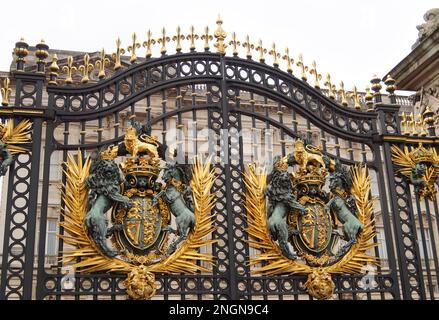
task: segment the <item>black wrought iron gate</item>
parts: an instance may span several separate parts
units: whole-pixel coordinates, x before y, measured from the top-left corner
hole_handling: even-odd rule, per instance
[[[2,118],[17,122],[24,118],[32,120],[32,142],[27,147],[29,152],[17,156],[7,175],[7,189],[4,210],[4,236],[1,272],[0,299],[112,299],[125,298],[122,275],[106,274],[75,274],[74,288],[65,288],[62,284],[67,269],[56,259],[49,261],[47,251],[49,229],[54,227],[48,222],[64,207],[58,190],[66,178],[61,169],[68,153],[87,152],[123,139],[123,130],[131,120],[151,121],[154,131],[164,143],[171,130],[176,129],[178,155],[203,153],[214,156],[214,165],[218,177],[213,190],[217,197],[214,213],[216,229],[212,237],[218,241],[210,248],[216,260],[211,273],[167,275],[158,276],[158,299],[309,299],[303,288],[305,277],[288,275],[267,277],[255,275],[247,263],[250,253],[246,231],[247,225],[244,207],[242,173],[248,163],[290,153],[294,139],[304,136],[322,147],[323,151],[347,164],[366,163],[372,176],[375,213],[380,217],[382,231],[374,253],[381,258],[382,266],[375,271],[373,288],[363,288],[359,282],[364,275],[344,275],[335,277],[337,299],[433,299],[437,291],[438,258],[434,239],[439,227],[437,201],[414,199],[414,192],[407,179],[401,177],[391,159],[390,145],[415,146],[420,142],[427,146],[437,147],[434,129],[430,128],[427,136],[408,136],[401,134],[399,108],[391,88],[388,103],[382,103],[379,79],[373,80],[373,99],[366,100],[369,110],[365,111],[345,107],[292,74],[261,62],[210,52],[208,46],[204,52],[190,52],[151,58],[117,71],[110,77],[89,85],[65,86],[45,85],[46,77],[42,72],[26,72],[23,64],[18,64],[13,76],[16,88],[14,104],[0,108]],[[204,148],[206,136],[199,133],[207,127],[215,142]],[[58,259],[65,246],[60,238],[57,243]],[[185,148],[181,142],[183,134],[191,137]],[[254,132],[264,132],[261,141]],[[50,78],[58,74],[51,69]],[[427,228],[430,239],[427,244]]]

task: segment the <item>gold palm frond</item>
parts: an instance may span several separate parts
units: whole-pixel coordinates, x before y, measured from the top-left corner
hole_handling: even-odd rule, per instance
[[[272,238],[269,232],[267,224],[266,201],[265,192],[267,173],[262,169],[251,166],[244,172],[244,181],[246,189],[245,198],[245,206],[247,214],[248,226],[247,231],[251,238],[248,245],[260,251],[260,252],[250,258],[250,266],[254,266],[263,263],[263,266],[258,266],[254,272],[258,274],[272,275],[283,274],[307,274],[312,272],[313,268],[296,260],[290,260],[283,255],[278,245]],[[367,255],[367,251],[376,245],[372,241],[376,233],[373,211],[373,203],[369,200],[370,184],[370,179],[368,176],[366,167],[355,167],[352,172],[353,180],[353,187],[351,191],[357,201],[357,206],[359,214],[359,219],[364,227],[358,237],[357,242],[348,253],[339,261],[333,265],[321,268],[323,272],[336,273],[359,273],[365,264],[379,264],[376,257]]]
[[[376,232],[373,208],[373,203],[369,198],[371,186],[371,181],[366,166],[355,166],[351,171],[353,185],[351,191],[352,195],[355,197],[358,213],[358,219],[363,225],[363,230],[357,235],[357,241],[343,258],[336,263],[325,268],[328,273],[348,273],[353,274],[361,272],[365,264],[379,265],[379,261],[377,257],[370,255],[366,252],[376,246],[372,239],[376,236]]]
[[[25,144],[31,142],[31,131],[32,123],[27,119],[22,121],[18,125],[14,127],[14,121],[10,120],[8,121],[3,130],[4,134],[1,139],[11,154],[14,154],[26,152],[27,149],[18,145]]]
[[[412,168],[416,165],[416,164],[412,157],[411,153],[406,145],[405,147],[404,145],[404,150],[402,150],[398,147],[396,145],[392,145],[391,147],[392,157],[392,161],[400,167],[398,170],[400,173],[408,177],[410,176]]]
[[[90,170],[91,160],[88,156],[84,162],[78,150],[77,161],[73,155],[69,154],[65,172],[67,178],[65,188],[62,195],[65,203],[65,208],[63,212],[64,221],[59,224],[64,228],[66,234],[60,236],[66,244],[75,248],[63,251],[63,262],[69,263],[80,272],[117,272],[128,273],[137,265],[115,258],[111,258],[102,253],[96,246],[87,231],[84,222],[87,211],[87,199],[88,191],[85,182]],[[178,248],[176,252],[162,262],[146,267],[147,271],[154,272],[183,272],[210,271],[205,267],[197,265],[197,261],[204,261],[211,264],[213,260],[211,254],[198,252],[201,247],[211,244],[217,240],[206,239],[213,230],[213,222],[210,214],[214,203],[214,196],[210,192],[215,179],[209,163],[204,164],[196,157],[193,169],[193,178],[191,182],[195,209],[195,224],[194,229],[189,235],[187,240]]]
[[[91,160],[88,156],[84,161],[79,150],[77,156],[68,153],[68,157],[65,170],[66,180],[66,184],[62,196],[65,204],[65,208],[62,212],[65,221],[60,222],[60,226],[64,228],[66,234],[58,236],[63,239],[65,244],[75,247],[72,249],[68,249],[63,252],[62,261],[66,263],[72,263],[74,268],[81,272],[114,271],[125,271],[129,270],[129,264],[118,259],[112,259],[101,253],[99,249],[94,244],[88,233],[84,224],[84,220],[87,212],[88,198],[88,190],[85,183],[90,171]]]
[[[197,261],[204,261],[212,265],[213,259],[211,253],[201,253],[200,250],[202,247],[210,245],[217,241],[207,238],[215,229],[211,215],[211,211],[214,206],[215,195],[210,193],[215,180],[214,170],[210,170],[210,159],[208,159],[204,165],[199,157],[195,157],[195,161],[192,171],[192,178],[190,185],[193,193],[195,221],[194,229],[188,236],[188,237],[175,253],[162,262],[148,267],[148,271],[169,273],[173,272],[192,273],[199,271],[210,271],[207,268],[197,264]]]

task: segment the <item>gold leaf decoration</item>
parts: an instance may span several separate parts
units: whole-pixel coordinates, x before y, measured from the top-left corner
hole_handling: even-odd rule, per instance
[[[65,229],[65,234],[60,236],[66,244],[74,247],[63,252],[63,262],[70,263],[79,272],[116,272],[129,273],[140,266],[136,264],[107,256],[97,248],[92,239],[88,234],[84,221],[87,211],[87,202],[88,190],[86,186],[86,179],[90,172],[91,160],[88,156],[84,162],[78,150],[78,157],[68,154],[65,172],[66,176],[66,184],[62,196],[65,203],[65,208],[62,213],[65,220],[59,224]],[[214,196],[210,192],[216,177],[210,169],[210,162],[203,164],[197,156],[193,168],[193,177],[191,181],[195,211],[195,226],[182,245],[170,256],[157,264],[144,266],[144,272],[162,272],[166,273],[175,272],[194,273],[198,271],[209,271],[209,269],[198,264],[198,261],[204,261],[211,264],[213,259],[210,253],[200,253],[199,249],[216,241],[208,238],[214,228],[212,223],[211,210],[214,205]]]
[[[32,124],[28,119],[21,121],[18,125],[14,127],[14,121],[10,120],[7,122],[4,128],[4,134],[1,139],[11,154],[15,154],[27,152],[26,148],[19,146],[21,144],[25,144],[31,142],[31,130]]]
[[[264,169],[259,167],[249,166],[244,175],[244,180],[246,189],[245,200],[245,206],[247,214],[249,226],[247,230],[251,238],[248,245],[260,251],[260,252],[250,258],[250,265],[256,267],[254,272],[258,274],[270,275],[287,274],[309,274],[315,271],[316,268],[307,265],[297,260],[291,260],[285,257],[278,245],[272,238],[269,232],[267,224],[265,191],[267,175]],[[369,264],[378,265],[378,258],[368,255],[366,252],[374,247],[373,239],[376,234],[374,217],[373,212],[373,204],[369,197],[371,183],[367,171],[367,167],[355,166],[352,170],[353,187],[351,191],[356,200],[358,212],[358,218],[364,227],[357,237],[357,241],[352,247],[350,251],[338,261],[331,265],[319,268],[318,272],[321,274],[360,273],[365,264]]]

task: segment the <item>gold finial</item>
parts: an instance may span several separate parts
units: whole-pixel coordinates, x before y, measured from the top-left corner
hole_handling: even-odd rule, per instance
[[[258,41],[258,45],[255,50],[259,52],[259,61],[264,64],[265,60],[264,54],[267,53],[267,49],[263,48],[262,41],[260,38]]]
[[[196,40],[200,37],[196,34],[195,33],[193,24],[190,28],[190,33],[187,37],[188,40],[190,40],[190,51],[194,51],[196,49],[195,40]]]
[[[307,81],[307,79],[306,72],[308,71],[308,67],[304,65],[303,58],[302,54],[299,54],[297,63],[296,64],[301,70],[301,78],[303,81]]]
[[[408,134],[407,128],[408,120],[408,119],[405,112],[403,112],[401,116],[401,120],[400,123],[402,131],[403,136],[404,135]]]
[[[178,33],[174,36],[172,38],[173,41],[176,41],[176,51],[177,53],[181,52],[182,49],[181,44],[181,40],[183,40],[185,39],[184,35],[181,35],[181,30],[180,26],[177,26],[176,32]]]
[[[165,55],[167,51],[166,46],[166,42],[169,42],[170,40],[170,38],[166,36],[166,31],[164,27],[162,29],[162,37],[158,39],[158,41],[157,42],[162,45],[160,52],[163,55]]]
[[[103,49],[101,50],[100,59],[95,62],[95,66],[99,69],[99,71],[98,75],[99,79],[105,78],[106,73],[105,72],[105,67],[109,65],[110,64],[110,60],[106,57],[105,50]]]
[[[240,42],[236,40],[236,34],[234,31],[232,34],[232,40],[228,44],[233,46],[233,56],[237,56],[238,54],[237,46],[241,45],[240,44]]]
[[[217,49],[217,53],[219,53],[223,55],[225,54],[225,50],[227,46],[227,45],[224,41],[227,35],[227,34],[223,28],[222,29],[222,24],[223,22],[220,16],[218,14],[217,22],[216,20],[217,28],[214,33],[214,35],[217,41],[213,46]]]
[[[115,61],[114,70],[117,70],[121,68],[122,67],[121,62],[121,54],[122,56],[125,52],[126,51],[122,48],[121,47],[121,41],[119,37],[118,37],[116,41],[116,52],[112,54],[112,59]]]
[[[312,69],[310,70],[310,74],[313,74],[315,79],[314,83],[314,87],[317,89],[320,89],[320,85],[319,81],[322,79],[322,75],[318,73],[316,66],[316,63],[314,59],[312,62]]]
[[[351,96],[354,102],[354,108],[357,109],[361,109],[360,97],[357,91],[357,87],[354,85],[352,93],[350,93],[350,98]]]
[[[143,42],[143,47],[147,48],[146,49],[146,58],[150,58],[152,55],[151,45],[155,44],[157,42],[153,39],[152,38],[152,34],[150,30],[148,30],[147,35],[147,40]]]
[[[67,74],[65,81],[66,84],[71,84],[73,83],[73,79],[72,77],[74,72],[78,70],[77,69],[74,65],[73,67],[73,57],[71,56],[70,55],[67,59],[67,66],[63,66],[61,70]]]
[[[58,59],[57,54],[53,54],[52,57],[52,61],[49,67],[50,73],[50,77],[49,84],[56,85],[57,85],[57,81],[56,80],[58,76],[59,69],[60,69],[57,63]]]
[[[278,67],[279,66],[278,59],[279,57],[280,59],[280,55],[276,50],[276,46],[274,42],[273,41],[272,48],[269,52],[269,54],[273,56],[273,65],[274,67]]]
[[[137,49],[141,47],[140,43],[137,42],[137,36],[135,32],[132,35],[132,45],[128,46],[128,52],[131,52],[130,63],[134,63],[137,59],[136,50]]]
[[[294,59],[290,58],[289,51],[289,49],[287,48],[285,48],[285,54],[281,58],[287,62],[287,72],[291,73],[293,72],[292,65],[293,63],[294,65]]]
[[[395,84],[397,82],[389,75],[388,74],[384,82],[384,83],[386,86],[386,90],[389,94],[389,96],[395,95],[394,94],[394,92],[396,89],[397,88]]]
[[[326,80],[324,84],[328,89],[328,95],[330,99],[335,99],[335,92],[334,92],[336,88],[331,82],[330,75],[331,74],[327,73],[326,78]]]
[[[82,77],[81,81],[82,83],[86,83],[90,80],[89,75],[89,74],[93,69],[94,68],[93,64],[90,63],[90,58],[88,54],[85,54],[83,58],[84,64],[79,66],[78,70],[82,73]]]
[[[209,45],[209,41],[213,40],[213,36],[209,34],[209,28],[207,25],[205,28],[205,32],[201,37],[202,40],[204,40],[204,49],[205,51],[209,51],[210,47]]]
[[[344,106],[348,106],[347,95],[344,86],[344,82],[342,81],[340,81],[340,88],[338,92],[340,97],[341,97],[341,104]]]
[[[368,107],[368,111],[372,111],[373,110],[372,105],[373,107],[373,95],[369,86],[366,86],[366,91],[365,98],[366,104]]]
[[[252,54],[251,50],[254,49],[254,45],[250,43],[249,36],[249,35],[246,36],[246,40],[243,44],[243,47],[246,48],[246,56],[249,60],[250,59],[252,58]]]
[[[1,102],[2,106],[8,106],[9,104],[10,95],[12,92],[11,88],[9,87],[10,83],[10,81],[8,77],[7,77],[3,80],[3,84],[1,90],[0,88],[1,97],[2,95],[2,100]]]

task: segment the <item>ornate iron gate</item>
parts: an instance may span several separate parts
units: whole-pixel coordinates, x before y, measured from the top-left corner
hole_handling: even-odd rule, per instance
[[[425,135],[406,135],[408,120],[400,126],[399,106],[396,102],[393,83],[388,81],[389,102],[382,102],[380,79],[372,79],[373,94],[366,95],[367,111],[348,107],[338,103],[329,80],[329,92],[320,90],[318,84],[310,87],[303,72],[299,79],[292,75],[290,56],[286,53],[287,72],[280,70],[275,49],[271,50],[274,67],[265,64],[264,48],[259,44],[260,62],[252,60],[248,38],[246,43],[247,59],[238,58],[236,48],[236,39],[232,39],[233,56],[225,55],[225,35],[219,22],[215,35],[217,52],[211,52],[209,46],[210,36],[206,32],[204,52],[196,52],[192,36],[190,53],[186,53],[166,54],[167,35],[160,37],[162,56],[152,59],[150,51],[151,39],[145,42],[148,57],[141,61],[135,57],[136,39],[131,47],[131,64],[126,68],[120,68],[119,46],[115,58],[115,72],[105,80],[105,69],[109,61],[104,52],[97,58],[100,80],[93,84],[71,85],[73,60],[66,59],[67,86],[57,86],[58,69],[55,60],[49,67],[48,74],[50,81],[46,89],[45,61],[49,47],[40,47],[36,54],[38,59],[36,72],[27,72],[24,61],[29,46],[22,41],[16,44],[17,69],[13,74],[15,89],[14,104],[0,108],[2,118],[19,123],[23,118],[32,121],[32,142],[25,145],[28,151],[16,157],[7,174],[7,192],[0,292],[0,299],[78,299],[125,298],[124,275],[112,274],[74,274],[74,288],[66,288],[62,285],[67,271],[61,261],[53,261],[49,266],[46,258],[48,222],[53,207],[64,207],[56,182],[60,179],[65,185],[66,177],[60,169],[70,153],[76,154],[90,152],[97,148],[122,141],[125,127],[133,120],[151,121],[153,132],[159,132],[161,141],[166,143],[166,136],[172,128],[183,129],[176,132],[178,156],[189,154],[181,142],[183,132],[191,137],[188,147],[193,154],[201,153],[214,155],[214,167],[217,178],[212,191],[218,198],[213,210],[215,229],[211,237],[217,241],[210,249],[216,260],[211,273],[157,275],[157,297],[167,299],[308,299],[303,285],[307,277],[290,275],[262,276],[253,273],[247,259],[252,253],[248,245],[247,220],[243,200],[244,189],[243,174],[247,163],[261,160],[257,154],[269,161],[280,152],[281,157],[290,152],[295,138],[306,138],[321,146],[323,152],[347,165],[365,163],[372,177],[375,212],[380,214],[383,232],[373,253],[386,263],[374,271],[372,287],[365,288],[360,284],[364,274],[334,276],[336,299],[433,299],[437,288],[438,261],[434,238],[439,230],[437,196],[420,201],[410,179],[401,175],[392,159],[391,145],[416,149],[420,141],[426,146],[436,148],[437,141],[429,114],[424,115],[424,124],[429,126]],[[210,129],[215,143],[204,149],[199,131],[204,128]],[[58,259],[65,246],[61,237],[58,241]],[[264,131],[263,141],[257,139],[256,131]],[[278,152],[273,145],[273,140],[279,145]],[[361,100],[355,93],[355,104]],[[86,61],[85,76],[89,73]]]

